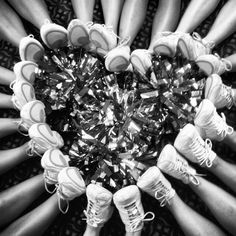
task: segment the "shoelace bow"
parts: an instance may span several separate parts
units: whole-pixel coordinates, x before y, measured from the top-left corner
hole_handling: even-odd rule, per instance
[[[200,35],[196,32],[193,32],[192,35],[193,39],[201,43],[206,47],[210,49],[212,49],[215,45],[216,44],[212,41],[208,42],[204,41]]]
[[[178,158],[177,159],[177,160],[174,165],[173,168],[173,170],[177,172],[177,174],[179,173],[185,177],[193,183],[193,184],[198,185],[199,185],[200,182],[199,181],[197,177],[195,177],[199,174],[194,174],[190,172],[188,163]]]
[[[155,218],[155,214],[152,212],[146,212],[145,214],[141,215],[137,208],[136,204],[132,204],[129,208],[125,209],[128,211],[129,221],[130,224],[129,225],[131,229],[131,231],[134,231],[140,224],[142,222],[150,221],[154,219]],[[151,215],[151,217],[147,218],[145,218],[149,215]],[[131,214],[134,212],[135,212],[135,214]],[[137,215],[138,212],[138,217]]]
[[[56,191],[56,187],[52,190],[49,189],[47,185],[47,183],[52,185],[53,183],[54,185],[55,181],[53,177],[51,177],[48,170],[44,170],[43,177],[44,175],[44,182],[45,188],[47,192],[52,194],[53,193]],[[56,175],[56,173],[53,174]]]
[[[209,169],[212,166],[215,155],[212,151],[212,143],[210,139],[206,139],[205,142],[199,137],[198,136],[190,146],[191,150],[192,149],[195,156],[200,165],[201,165],[205,164]]]
[[[223,138],[228,134],[232,134],[234,131],[234,129],[230,126],[228,126],[226,122],[226,118],[224,114],[225,113],[221,113],[221,116],[217,114],[213,116],[211,122],[216,130],[218,137],[219,135],[222,139]]]
[[[169,189],[160,181],[152,187],[152,189],[155,193],[155,197],[159,202],[160,200],[160,206],[163,207],[168,203],[169,203],[169,202],[173,196],[171,196],[171,188]],[[162,196],[158,197],[159,193]]]
[[[214,57],[215,55],[217,57],[219,61],[223,62],[224,67],[226,71],[230,71],[232,68],[232,63],[228,60],[224,58],[221,58],[218,53],[214,53]]]
[[[29,146],[26,152],[28,154],[26,155],[33,156],[34,153],[41,157],[42,157],[42,153],[41,155],[36,149],[36,144],[40,149],[44,149],[46,148],[41,145],[36,141],[32,138],[29,143]],[[39,137],[38,139],[40,139]]]

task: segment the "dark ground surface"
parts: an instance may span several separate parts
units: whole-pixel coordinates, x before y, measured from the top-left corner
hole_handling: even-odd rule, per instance
[[[142,200],[145,211],[153,211],[157,217],[151,222],[146,223],[142,235],[158,236],[183,235],[183,233],[175,220],[168,210],[159,206],[158,202],[143,193]],[[82,235],[85,228],[85,222],[83,219],[83,210],[86,206],[86,200],[84,196],[71,202],[69,212],[65,215],[58,216],[53,223],[44,234],[48,236],[58,235]],[[24,162],[0,177],[0,191],[4,190],[25,180],[37,174],[42,172],[39,158],[35,158]],[[192,191],[192,190],[178,181],[170,179],[173,186],[184,202],[198,212],[217,224],[216,221],[202,201]],[[66,0],[46,0],[53,21],[66,27],[71,19],[75,18],[70,1]],[[147,48],[151,32],[151,27],[154,14],[159,1],[150,0],[144,25],[132,45],[132,49],[141,48]],[[14,64],[19,61],[19,55],[17,49],[5,41],[0,41],[0,65],[7,68],[12,69]],[[106,224],[101,233],[102,236],[117,235],[124,235],[124,227],[116,211],[111,220]],[[236,32],[214,49],[221,56],[227,56],[236,53]],[[13,135],[0,139],[0,150],[14,148],[21,145],[28,140],[17,133]],[[232,152],[228,147],[221,143],[214,144],[212,149],[224,159],[229,161],[235,163],[235,152]],[[195,30],[202,36],[206,35],[216,16],[225,1],[221,1],[216,11]],[[223,110],[227,118],[227,122],[235,128],[235,107],[230,110]],[[101,10],[101,6],[97,2],[94,12],[94,22],[103,23],[103,16]],[[225,73],[222,77],[225,83],[236,87],[235,81],[235,73]],[[0,118],[13,117],[19,117],[19,112],[12,110],[0,110]],[[201,173],[207,173],[206,178],[230,192],[216,177],[201,169]],[[24,21],[25,27],[28,33],[33,33],[38,40],[39,38],[39,31],[29,23]],[[45,192],[40,199],[27,209],[24,213],[29,211],[49,197]],[[0,91],[11,94],[11,90],[1,85]],[[182,8],[183,12],[188,3],[188,0],[183,0]]]

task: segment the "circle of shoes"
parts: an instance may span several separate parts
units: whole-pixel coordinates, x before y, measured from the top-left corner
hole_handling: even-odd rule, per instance
[[[124,187],[113,194],[101,185],[93,182],[87,186],[78,168],[69,166],[70,157],[59,150],[64,144],[63,139],[59,133],[51,129],[46,120],[45,105],[35,97],[34,86],[34,75],[39,68],[38,64],[44,56],[45,50],[41,43],[31,35],[21,40],[19,50],[21,61],[14,66],[14,71],[16,75],[16,79],[10,86],[13,91],[12,100],[15,108],[19,110],[21,119],[18,125],[19,132],[30,137],[30,141],[27,150],[28,156],[41,155],[41,165],[44,170],[45,187],[50,194],[56,191],[60,210],[64,213],[68,212],[69,201],[86,193],[88,201],[87,208],[84,212],[85,218],[88,224],[95,227],[100,227],[111,218],[113,210],[113,203],[119,211],[120,216],[125,225],[127,233],[142,230],[143,222],[153,220],[154,216],[152,212],[144,213],[141,201],[140,189],[156,198],[162,207],[169,203],[175,194],[175,191],[168,180],[164,177],[163,172],[187,183],[200,184],[197,177],[199,175],[194,168],[189,165],[187,160],[205,167],[211,167],[216,156],[212,148],[211,140],[220,141],[233,132],[233,128],[227,125],[225,117],[218,114],[216,109],[225,107],[230,108],[235,104],[233,90],[229,87],[224,85],[219,75],[231,69],[232,65],[227,61],[215,54],[211,54],[213,43],[205,42],[196,32],[192,35],[181,33],[162,32],[154,45],[153,52],[141,49],[133,51],[130,55],[129,39],[120,39],[113,31],[111,27],[90,22],[86,24],[77,19],[73,19],[66,29],[59,25],[45,22],[40,31],[41,38],[47,47],[53,50],[67,46],[74,48],[82,47],[89,52],[103,58],[106,69],[113,72],[128,71],[136,71],[143,75],[150,69],[153,54],[173,57],[179,49],[183,56],[189,60],[195,62],[207,77],[205,84],[205,98],[198,107],[194,120],[194,124],[188,124],[181,129],[173,145],[168,144],[162,150],[155,166],[148,168],[137,180],[137,184]]]

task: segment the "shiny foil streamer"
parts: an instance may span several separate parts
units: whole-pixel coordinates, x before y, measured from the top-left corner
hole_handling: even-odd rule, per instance
[[[172,142],[179,129],[189,122],[193,122],[196,106],[201,102],[205,80],[204,76],[200,74],[198,68],[195,64],[184,59],[179,55],[174,58],[153,57],[152,66],[148,72],[144,75],[137,72],[124,72],[117,74],[106,71],[102,60],[80,49],[65,48],[56,52],[52,51],[46,55],[36,74],[35,87],[37,98],[43,101],[48,108],[50,120],[49,124],[61,133],[73,133],[69,138],[69,155],[71,160],[70,164],[79,168],[87,183],[97,182],[111,190],[117,190],[127,185],[134,184],[138,176],[142,174],[149,165],[155,165],[162,148],[167,142]]]

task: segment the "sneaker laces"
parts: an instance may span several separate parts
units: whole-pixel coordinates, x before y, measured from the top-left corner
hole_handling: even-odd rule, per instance
[[[31,139],[29,143],[28,148],[26,151],[27,155],[32,156],[33,156],[34,153],[41,157],[43,156],[36,150],[36,145],[40,148],[44,149],[46,147],[44,147],[36,142],[34,139]]]
[[[202,38],[197,32],[193,32],[192,35],[193,39],[199,42],[206,47],[210,49],[212,49],[215,45],[216,44],[212,41],[208,42],[203,39]]]
[[[193,184],[198,185],[199,185],[200,182],[199,181],[197,177],[196,176],[197,174],[190,173],[192,172],[191,171],[189,167],[188,163],[181,159],[177,158],[176,163],[175,161],[173,168],[172,166],[172,170],[177,174],[179,174],[179,173],[185,178],[186,178],[192,182]]]
[[[13,92],[11,99],[11,100],[13,104],[15,109],[20,110],[21,106],[20,106],[17,98],[15,94]]]
[[[155,193],[155,197],[159,202],[160,200],[160,206],[163,207],[168,203],[169,203],[173,196],[174,196],[171,188],[167,188],[160,180],[158,183],[153,183],[152,187],[151,185],[150,188]],[[158,197],[159,193],[162,196]]]
[[[214,158],[215,160],[216,154],[211,150],[212,148],[212,143],[210,139],[206,139],[205,142],[200,138],[202,137],[196,137],[196,138],[190,145],[191,150],[192,148],[193,153],[200,165],[206,164],[205,165],[209,168],[212,166],[213,162]]]
[[[51,194],[55,192],[56,188],[55,188],[52,190],[49,189],[47,185],[48,184],[52,185],[55,184],[55,179],[57,179],[58,171],[62,170],[60,169],[55,168],[57,167],[46,167],[46,169],[44,169],[44,173],[43,174],[45,182],[44,181],[45,185],[45,188],[48,193],[52,193]]]
[[[135,203],[132,204],[126,207],[127,215],[128,213],[129,227],[131,228],[131,232],[134,232],[135,230],[140,224],[142,222],[150,221],[154,219],[155,215],[153,212],[146,212],[145,214],[141,215]],[[148,218],[145,218],[149,215],[152,215]]]
[[[234,131],[233,127],[227,125],[226,121],[226,117],[225,117],[224,113],[221,113],[221,116],[216,113],[216,111],[214,112],[217,114],[213,115],[213,116],[211,120],[210,119],[210,124],[213,125],[213,129],[216,130],[217,136],[220,136],[222,140],[223,139],[229,134],[230,136]]]
[[[228,71],[232,70],[232,63],[228,60],[224,58],[221,58],[218,53],[214,53],[215,56],[223,63],[224,67],[225,70]]]
[[[63,186],[70,190],[73,194],[73,195],[77,193],[77,192],[74,187],[71,183],[67,182],[68,183],[60,183],[62,184],[57,183],[56,186],[57,193],[58,197],[58,204],[60,211],[64,214],[66,214],[68,212],[69,206],[69,201],[74,199],[74,195],[73,197],[69,197],[63,193],[62,188]],[[60,201],[61,199],[65,201],[66,203],[66,207],[64,211],[61,205],[61,201]]]
[[[90,200],[88,201],[88,205],[87,209],[89,210],[85,210],[83,211],[86,217],[86,218],[83,219],[86,220],[90,222],[91,224],[96,226],[96,227],[101,223],[103,222],[103,219],[99,218],[100,217],[99,212],[101,212],[101,210],[105,211],[104,210],[104,208],[106,208],[110,205],[106,206],[103,206],[101,207],[94,203],[94,202]],[[101,209],[102,207],[103,209]]]
[[[225,84],[221,84],[221,88],[222,94],[224,98],[226,101],[227,105],[226,105],[229,110],[232,106],[233,106],[234,102],[233,96],[234,97],[233,91],[231,87],[232,86],[226,86]]]

